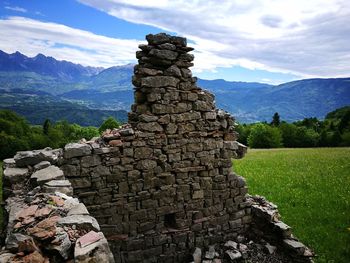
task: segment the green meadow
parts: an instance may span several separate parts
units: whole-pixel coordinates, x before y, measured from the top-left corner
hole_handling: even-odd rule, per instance
[[[293,233],[304,243],[313,249],[317,254],[316,262],[340,263],[350,262],[350,148],[323,148],[291,149],[281,148],[283,149],[255,150],[249,150],[246,156],[240,160],[234,160],[234,171],[246,178],[250,194],[265,196],[270,201],[278,205],[282,220],[293,228]]]

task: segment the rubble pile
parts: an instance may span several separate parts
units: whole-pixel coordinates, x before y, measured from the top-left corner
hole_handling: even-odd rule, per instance
[[[61,150],[52,150],[48,148],[38,151],[19,152],[14,159],[4,160],[4,174],[3,178],[8,218],[6,233],[5,247],[0,253],[0,262],[23,263],[74,262],[114,262],[113,257],[109,249],[108,243],[102,232],[96,219],[90,216],[84,204],[79,202],[77,198],[72,198],[73,189],[69,181],[65,178],[62,170],[56,165],[61,154]]]

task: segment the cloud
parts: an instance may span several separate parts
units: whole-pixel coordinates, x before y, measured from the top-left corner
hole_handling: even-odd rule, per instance
[[[80,2],[130,22],[154,26],[184,36],[193,41],[194,46],[197,50],[195,64],[196,71],[213,70],[217,67],[230,67],[234,65],[238,65],[248,68],[253,68],[285,73],[291,73],[303,77],[334,77],[349,76],[350,64],[350,2],[346,0],[311,0],[307,1],[301,0],[224,0],[219,2],[214,0],[201,1],[189,0],[155,1],[123,0],[78,0]]]
[[[0,49],[8,53],[19,51],[29,56],[34,56],[40,53],[54,57],[60,60],[67,60],[84,65],[108,67],[118,65],[123,65],[131,62],[135,62],[135,51],[140,41],[131,39],[116,39],[94,34],[90,32],[73,28],[60,24],[44,22],[22,17],[10,17],[0,21],[0,31],[2,36],[0,39]]]
[[[17,12],[26,13],[27,11],[26,9],[16,6],[5,6],[4,8],[8,10],[9,10]]]

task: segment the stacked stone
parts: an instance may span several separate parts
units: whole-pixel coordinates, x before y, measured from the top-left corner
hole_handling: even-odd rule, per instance
[[[12,159],[4,159],[4,194],[6,199],[7,225],[6,231],[5,246],[0,253],[0,262],[4,263],[41,262],[95,262],[99,261],[113,263],[113,256],[109,248],[107,240],[103,234],[96,219],[90,216],[84,204],[72,197],[73,191],[71,184],[64,176],[63,172],[57,165],[62,153],[62,149],[56,150],[46,149],[40,150],[20,152]]]
[[[104,232],[120,251],[114,255],[116,259],[123,257],[132,262],[147,258],[151,262],[158,258],[159,262],[172,259],[176,262],[182,261],[186,255],[190,255],[195,246],[204,246],[231,238],[244,231],[248,226],[251,219],[250,210],[243,201],[247,190],[244,179],[232,173],[231,157],[239,157],[244,151],[235,140],[234,120],[227,112],[215,109],[214,96],[196,86],[196,80],[189,69],[192,65],[193,55],[187,53],[193,49],[186,46],[186,39],[163,34],[147,35],[148,45],[140,45],[141,51],[136,53],[140,63],[135,66],[135,74],[133,80],[135,87],[135,102],[129,115],[129,124],[119,129],[105,132],[98,144],[94,141],[79,145],[66,145],[64,153],[65,159],[62,168],[72,184],[78,197],[87,205],[88,209],[99,221]]]

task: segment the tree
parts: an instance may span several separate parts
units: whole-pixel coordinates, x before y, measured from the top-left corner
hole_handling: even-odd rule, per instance
[[[109,118],[105,120],[102,124],[99,129],[100,134],[101,133],[107,129],[119,128],[120,127],[120,123],[115,119],[113,117],[109,117]]]
[[[281,132],[283,141],[283,145],[286,147],[296,147],[297,135],[297,126],[293,125],[295,124],[291,124],[284,122],[282,122],[279,127],[279,128]]]
[[[46,119],[43,125],[43,133],[46,135],[48,135],[49,129],[51,127],[51,123],[49,119]]]
[[[259,123],[252,127],[250,134],[248,138],[248,145],[253,148],[275,148],[282,147],[282,137],[280,132],[278,128],[274,127],[271,127],[265,124]]]
[[[278,113],[279,112],[275,112],[272,119],[271,125],[277,127],[280,125],[280,117]]]

